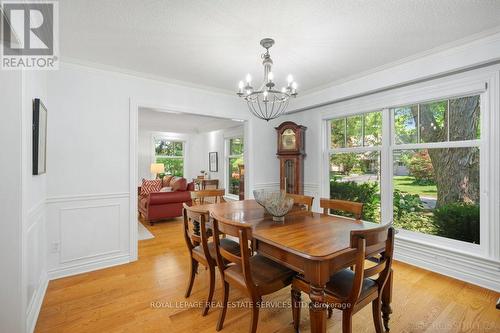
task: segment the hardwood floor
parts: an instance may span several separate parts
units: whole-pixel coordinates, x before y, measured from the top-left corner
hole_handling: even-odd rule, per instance
[[[133,263],[66,278],[51,281],[44,300],[35,331],[44,332],[214,332],[219,310],[211,309],[206,317],[201,316],[202,302],[205,298],[208,279],[207,271],[200,269],[190,299],[183,298],[189,271],[189,258],[182,234],[182,223],[181,219],[158,223],[153,226],[145,225],[156,238],[139,242],[139,260]],[[494,308],[500,294],[453,279],[405,264],[395,262],[393,313],[391,320],[391,332],[500,332],[500,311]],[[263,298],[270,306],[261,310],[258,332],[293,332],[289,287]],[[246,299],[235,289],[230,290],[230,306],[222,332],[247,332],[251,311],[243,306]],[[353,316],[353,333],[374,332],[370,306]],[[341,332],[340,311],[335,311],[332,319],[328,320],[329,332]],[[301,315],[301,332],[309,332],[308,310],[304,309]],[[217,275],[215,301],[221,300],[220,279]],[[307,297],[303,295],[303,300],[308,301]]]

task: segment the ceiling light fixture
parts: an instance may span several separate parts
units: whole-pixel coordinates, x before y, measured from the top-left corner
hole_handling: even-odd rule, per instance
[[[273,62],[268,51],[275,43],[273,39],[269,38],[265,38],[260,41],[260,45],[266,49],[266,53],[262,54],[264,70],[264,80],[261,86],[256,90],[251,86],[252,78],[250,74],[246,74],[246,84],[242,81],[239,82],[237,95],[245,100],[250,110],[254,116],[267,121],[277,118],[283,114],[286,110],[291,97],[296,97],[297,93],[297,84],[293,79],[293,75],[288,75],[287,80],[287,85],[280,90],[275,90],[275,78],[272,69]]]

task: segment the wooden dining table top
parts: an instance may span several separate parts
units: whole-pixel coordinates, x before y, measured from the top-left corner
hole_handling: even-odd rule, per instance
[[[272,216],[266,213],[265,209],[254,200],[244,200],[213,204],[207,204],[194,207],[203,211],[209,211],[218,216],[243,224],[249,224],[252,229],[252,237],[286,250],[302,257],[314,260],[327,260],[350,248],[350,231],[374,228],[380,226],[379,224],[351,219],[346,217],[333,216],[296,209],[291,211],[285,218],[285,222],[277,222],[272,220]]]

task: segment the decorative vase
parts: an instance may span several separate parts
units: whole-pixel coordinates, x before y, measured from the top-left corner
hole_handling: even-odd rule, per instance
[[[263,206],[266,211],[273,217],[273,221],[280,222],[284,222],[285,216],[291,209],[294,203],[293,199],[287,196],[285,191],[281,190],[280,191],[274,190],[254,190],[253,192],[256,202]]]

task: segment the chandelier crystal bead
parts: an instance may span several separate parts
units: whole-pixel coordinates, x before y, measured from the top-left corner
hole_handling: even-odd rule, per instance
[[[297,84],[293,79],[293,77],[290,73],[287,77],[287,85],[280,89],[276,89],[275,77],[273,72],[271,71],[273,63],[268,50],[274,45],[274,40],[270,38],[261,39],[260,45],[267,50],[262,56],[264,69],[264,80],[260,87],[255,90],[251,85],[252,79],[250,74],[246,75],[245,84],[243,81],[239,81],[237,95],[246,101],[250,111],[254,116],[267,121],[277,118],[285,112],[288,106],[290,98],[297,96]]]

